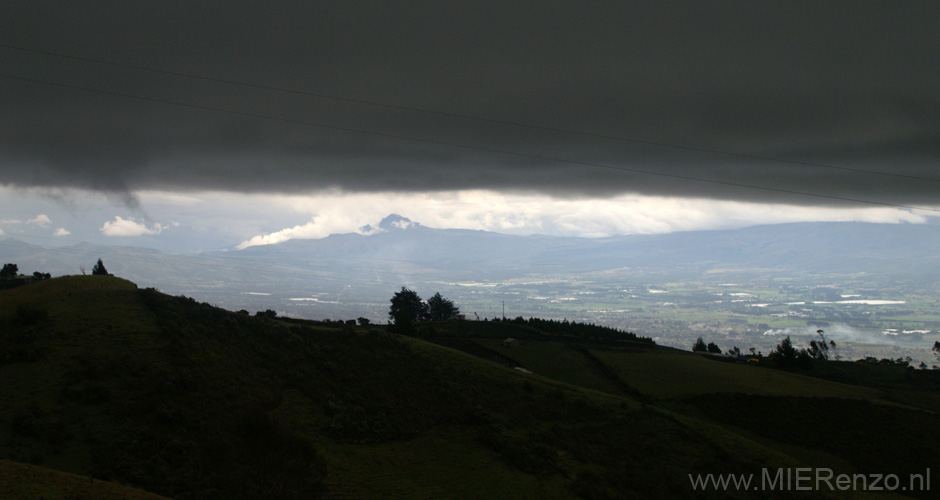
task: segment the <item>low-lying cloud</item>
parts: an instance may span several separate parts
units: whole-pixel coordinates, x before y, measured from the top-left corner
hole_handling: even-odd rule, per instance
[[[895,345],[900,342],[895,336],[888,336],[875,332],[867,332],[842,323],[835,323],[825,326],[809,325],[801,327],[790,327],[782,329],[769,329],[763,335],[784,336],[791,336],[796,347],[807,347],[810,340],[819,340],[818,330],[823,330],[826,339],[837,342],[837,347],[840,342],[849,342],[865,344],[880,344]]]
[[[27,224],[30,224],[45,228],[52,224],[51,220],[46,214],[40,214],[35,217],[27,221]]]
[[[350,219],[340,216],[313,216],[309,222],[301,225],[297,225],[267,234],[255,236],[237,245],[235,249],[239,250],[253,246],[277,244],[294,239],[314,239],[326,237],[331,234],[349,232]]]
[[[165,225],[158,223],[147,224],[143,222],[139,222],[132,218],[125,219],[119,216],[115,216],[114,220],[105,222],[100,229],[100,232],[106,236],[123,237],[134,237],[148,235],[157,235],[161,233],[166,229],[175,224]]]

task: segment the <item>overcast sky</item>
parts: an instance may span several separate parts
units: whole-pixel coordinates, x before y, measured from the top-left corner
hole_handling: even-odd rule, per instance
[[[78,2],[6,0],[0,24],[0,229],[9,236],[31,235],[49,242],[104,241],[190,251],[352,231],[394,211],[431,226],[588,236],[723,227],[797,220],[868,220],[886,222],[926,222],[940,205],[940,3],[923,1],[773,2],[346,1],[342,2]]]

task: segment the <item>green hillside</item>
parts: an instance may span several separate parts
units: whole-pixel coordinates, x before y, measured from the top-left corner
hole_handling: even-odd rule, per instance
[[[827,466],[850,472],[895,466],[864,450],[865,433],[877,424],[884,435],[874,440],[884,458],[904,446],[913,455],[899,466],[927,464],[923,443],[940,443],[940,423],[934,413],[888,404],[884,390],[748,366],[718,363],[677,351],[612,346],[611,342],[565,339],[525,327],[528,340],[514,349],[503,348],[497,339],[513,327],[472,322],[440,323],[412,338],[388,333],[381,327],[351,327],[328,323],[249,317],[105,276],[76,276],[46,280],[0,293],[0,459],[7,460],[0,486],[10,486],[11,467],[42,466],[28,469],[33,478],[48,474],[51,485],[61,470],[178,499],[335,498],[697,498],[703,494],[690,488],[689,473],[760,474],[763,467]],[[708,492],[715,497],[754,495],[777,498],[782,492]],[[841,423],[819,427],[812,417],[817,410]],[[514,361],[531,370],[532,375],[513,369]],[[899,425],[912,435],[891,430]]]
[[[902,367],[853,362],[818,362],[809,370],[787,371],[770,368],[765,364],[734,362],[729,358],[668,349],[649,349],[626,342],[618,345],[579,339],[541,341],[534,337],[512,348],[503,347],[500,340],[479,337],[473,329],[465,329],[454,323],[446,334],[468,340],[509,358],[535,374],[613,394],[639,398],[661,408],[714,424],[785,453],[809,466],[831,468],[847,473],[916,475],[940,465],[934,446],[940,439],[937,412],[940,407],[940,371],[906,371]],[[917,490],[909,495],[926,496]]]

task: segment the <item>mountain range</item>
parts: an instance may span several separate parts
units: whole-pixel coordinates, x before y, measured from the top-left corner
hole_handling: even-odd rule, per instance
[[[880,224],[849,222],[799,223],[758,226],[737,229],[620,236],[594,239],[537,235],[521,236],[476,230],[431,228],[393,213],[374,226],[362,227],[358,233],[336,234],[320,239],[297,240],[234,251],[214,251],[191,255],[170,254],[139,247],[107,247],[82,243],[69,247],[45,248],[9,238],[0,242],[0,261],[18,263],[21,272],[46,271],[54,275],[79,274],[101,258],[111,273],[167,292],[188,295],[228,307],[264,306],[264,297],[296,298],[316,302],[318,293],[332,296],[320,304],[368,306],[363,313],[381,316],[387,297],[401,286],[446,286],[464,282],[503,282],[522,279],[576,280],[586,275],[615,272],[620,276],[663,274],[683,280],[722,270],[768,270],[778,273],[843,273],[918,282],[935,282],[940,275],[940,224]],[[320,309],[317,314],[329,314],[331,309]]]
[[[586,272],[625,267],[692,266],[705,270],[724,267],[789,269],[810,272],[893,272],[916,266],[917,273],[940,270],[933,250],[940,242],[940,224],[879,224],[848,222],[778,224],[729,230],[696,231],[651,235],[632,235],[592,239],[588,238],[541,236],[517,236],[474,230],[429,228],[393,213],[384,219],[375,230],[366,226],[367,234],[340,234],[313,240],[291,240],[280,244],[250,247],[241,251],[241,255],[299,263],[323,261],[347,262],[352,269],[363,262],[405,264],[449,272],[459,276],[500,278],[513,273],[543,273],[551,271]]]

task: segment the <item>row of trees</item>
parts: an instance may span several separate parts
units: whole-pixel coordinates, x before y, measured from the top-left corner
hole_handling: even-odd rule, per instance
[[[13,279],[19,277],[19,269],[17,264],[11,263],[5,263],[0,270],[0,279]],[[52,274],[48,273],[42,273],[37,271],[32,274],[32,278],[35,280],[50,279]]]
[[[813,360],[830,360],[830,345],[823,341],[811,341],[810,349],[796,349],[788,336],[771,351],[767,358],[775,365],[784,368],[792,368],[796,367],[805,368],[811,367]],[[721,354],[721,348],[713,342],[706,343],[700,336],[693,345],[692,352],[705,352],[715,354]],[[736,346],[725,354],[735,357],[744,355]],[[751,356],[762,357],[759,353],[755,353],[755,348],[750,348]],[[830,341],[833,351],[836,343]],[[821,335],[821,331],[816,332]]]
[[[836,342],[825,338],[823,330],[817,330],[817,335],[821,338],[817,340],[811,340],[809,348],[796,348],[788,336],[769,353],[768,358],[773,365],[782,368],[811,368],[814,361],[840,360],[842,356],[838,353]],[[874,364],[911,367],[912,357],[907,357],[894,359],[889,358],[878,359],[870,356],[858,361],[863,361]],[[721,350],[715,343],[706,343],[700,336],[693,345],[693,352],[704,352],[720,354]],[[936,341],[931,349],[933,353],[940,361],[940,341]],[[726,353],[730,356],[743,356],[739,348],[735,347]],[[759,353],[755,353],[755,348],[750,348],[751,356],[763,357]],[[928,365],[922,361],[917,367],[921,369],[927,369]]]
[[[581,323],[574,321],[570,322],[566,319],[560,321],[549,319],[544,319],[532,317],[527,320],[520,316],[512,320],[502,319],[510,322],[529,325],[549,335],[570,336],[587,339],[626,341],[654,344],[652,338],[639,336],[634,333],[591,323]]]
[[[457,317],[460,312],[458,307],[450,300],[445,298],[438,292],[425,302],[420,297],[415,291],[404,287],[390,299],[389,319],[398,331],[409,331],[415,323],[423,321],[443,321]]]
[[[824,330],[816,330],[819,339],[810,341],[809,349],[797,349],[792,346],[789,336],[770,353],[770,358],[785,359],[788,364],[801,355],[810,360],[825,360],[834,359],[838,360],[842,357],[838,354],[837,345],[834,341],[825,339]],[[720,354],[722,349],[713,342],[706,344],[700,336],[693,345],[692,352],[704,352]],[[726,353],[730,356],[740,356],[744,354],[735,346]],[[751,356],[755,355],[755,348],[750,348]]]
[[[0,279],[11,279],[19,277],[19,269],[17,264],[11,263],[5,263],[0,270]],[[99,258],[97,262],[92,269],[92,275],[110,275],[104,265],[102,259]],[[52,278],[50,273],[42,273],[37,271],[32,274],[33,279],[39,280]],[[85,274],[83,266],[81,270],[83,274]]]
[[[693,352],[705,352],[717,354],[721,354],[721,349],[713,342],[706,344],[702,337],[698,337],[694,344],[692,348]]]

